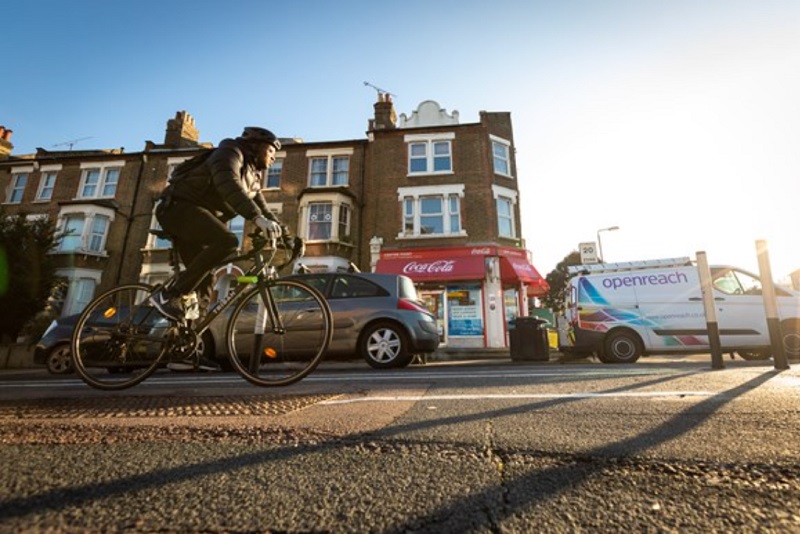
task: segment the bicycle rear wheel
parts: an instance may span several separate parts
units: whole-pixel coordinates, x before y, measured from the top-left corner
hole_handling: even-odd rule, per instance
[[[281,279],[252,288],[238,301],[232,313],[227,327],[228,355],[235,370],[252,384],[267,387],[288,385],[297,382],[313,371],[324,357],[333,335],[333,319],[327,301],[317,290],[301,282]]]
[[[100,390],[120,390],[136,385],[155,372],[169,347],[169,334],[173,329],[169,321],[146,301],[154,288],[144,284],[121,285],[102,294],[88,305],[76,323],[71,344],[74,370],[87,384]]]

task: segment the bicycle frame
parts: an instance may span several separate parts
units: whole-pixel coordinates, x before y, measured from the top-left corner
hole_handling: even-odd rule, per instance
[[[247,253],[241,254],[225,259],[222,264],[243,260],[253,259],[253,263],[243,276],[239,277],[239,281],[250,282],[248,283],[241,283],[225,298],[215,303],[213,307],[209,309],[205,317],[198,322],[193,322],[191,328],[197,335],[201,335],[219,315],[236,302],[240,296],[254,284],[258,286],[261,292],[262,302],[267,303],[266,316],[259,312],[260,335],[264,332],[267,317],[269,318],[274,332],[280,333],[283,329],[274,299],[266,291],[268,282],[277,278],[277,269],[270,264],[277,251],[277,247],[273,244],[271,250],[272,254],[267,262],[264,258],[264,248],[254,249]]]

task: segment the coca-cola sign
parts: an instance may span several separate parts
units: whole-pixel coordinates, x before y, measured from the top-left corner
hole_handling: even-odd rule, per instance
[[[445,273],[449,273],[453,272],[455,265],[455,260],[438,260],[430,262],[423,262],[413,261],[406,264],[403,268],[403,273],[406,274]]]

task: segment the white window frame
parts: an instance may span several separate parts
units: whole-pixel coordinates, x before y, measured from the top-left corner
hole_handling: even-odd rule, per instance
[[[310,188],[333,187],[348,187],[349,183],[350,163],[351,157],[354,153],[354,148],[339,148],[337,149],[318,149],[306,151],[306,156],[308,160],[308,169],[307,184]],[[312,184],[313,160],[326,159],[325,180],[325,184]],[[347,177],[345,183],[334,183],[335,174],[334,171],[334,159],[347,159]]]
[[[504,177],[513,178],[511,167],[511,142],[507,140],[490,134],[490,138],[492,147],[492,158],[494,173]],[[498,159],[504,163],[506,167],[506,171],[498,168]],[[504,151],[504,155],[498,156],[495,151],[496,148],[500,148]]]
[[[518,201],[518,195],[517,191],[500,186],[494,185],[492,186],[493,196],[495,203],[495,207],[497,214],[497,229],[499,237],[511,239],[518,239],[515,216],[516,208]],[[500,199],[509,201],[510,215],[509,223],[510,225],[512,235],[505,235],[501,233],[501,216],[498,204],[502,200]]]
[[[59,214],[57,228],[62,232],[67,219],[74,216],[82,218],[83,223],[78,246],[73,249],[66,250],[62,248],[60,242],[53,253],[62,254],[81,254],[97,256],[108,256],[106,247],[111,227],[115,217],[115,211],[111,208],[92,205],[75,205],[73,206],[63,206]],[[107,218],[107,225],[104,234],[100,237],[99,250],[91,250],[90,247],[95,225],[95,219],[99,217]]]
[[[40,177],[35,200],[39,202],[47,202],[51,200],[53,195],[59,172],[60,172],[63,166],[59,164],[57,165],[52,165],[42,166],[40,169]],[[52,183],[48,183],[49,178],[52,178]]]
[[[427,134],[409,134],[404,136],[404,140],[407,145],[407,176],[440,175],[454,174],[453,140],[455,139],[455,132],[443,132],[445,133]],[[439,156],[435,152],[434,148],[437,143],[446,143],[448,147],[449,168],[444,170],[435,170],[435,161]],[[412,159],[420,159],[418,158],[412,158],[412,145],[425,145],[425,154],[426,168],[422,171],[412,171]]]
[[[278,153],[274,162],[269,168],[263,171],[263,188],[270,190],[281,190],[283,166],[285,159],[285,153]],[[277,179],[277,185],[269,185],[270,177]]]
[[[354,208],[352,199],[348,196],[337,193],[320,193],[318,194],[304,195],[300,205],[300,221],[298,233],[301,236],[309,243],[330,242],[345,242],[352,237],[352,220]],[[331,213],[331,220],[330,237],[327,239],[315,239],[313,240],[309,238],[310,226],[309,218],[311,214],[310,212],[312,204],[329,204],[332,206]],[[346,224],[343,236],[341,221],[342,206],[345,206],[348,212]]]
[[[124,161],[112,161],[114,162],[90,163],[82,163],[80,166],[82,172],[76,198],[77,199],[115,198],[125,163]],[[98,171],[98,182],[94,184],[95,190],[94,194],[83,194],[87,184],[87,179],[92,171]],[[103,194],[103,192],[109,184],[108,179],[109,172],[114,170],[118,171],[116,183],[114,183],[114,193],[110,195]]]
[[[29,176],[34,172],[34,166],[25,166],[23,167],[11,167],[11,177],[5,198],[5,203],[10,204],[21,204],[23,199]],[[20,181],[24,182],[20,185]]]
[[[401,228],[396,239],[420,239],[464,236],[468,235],[463,225],[461,205],[464,197],[465,184],[445,184],[447,185],[408,187],[398,188],[398,195],[402,216]],[[442,217],[443,233],[421,234],[421,218],[420,205],[421,199],[431,198],[434,197],[440,198],[443,206]],[[453,212],[451,201],[453,197],[458,199],[458,212]],[[457,216],[458,230],[453,229],[453,218]],[[409,232],[406,228],[409,220],[413,229]],[[413,208],[411,213],[407,214],[407,206]]]
[[[62,310],[62,315],[68,315],[82,312],[93,296],[95,291],[101,280],[102,274],[102,270],[97,270],[77,268],[61,269],[57,270],[56,275],[65,278],[68,282],[68,287]],[[85,290],[88,284],[91,284],[91,295],[87,295]]]

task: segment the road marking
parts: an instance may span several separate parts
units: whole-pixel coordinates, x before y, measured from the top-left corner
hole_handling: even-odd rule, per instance
[[[452,395],[421,395],[399,396],[374,396],[345,399],[328,400],[319,402],[320,405],[329,405],[348,404],[366,402],[409,402],[447,400],[487,400],[491,399],[508,400],[533,399],[570,399],[593,398],[637,398],[676,397],[707,397],[715,394],[715,392],[707,391],[656,391],[652,392],[634,392],[600,393],[585,392],[571,393],[506,394],[474,394]]]

